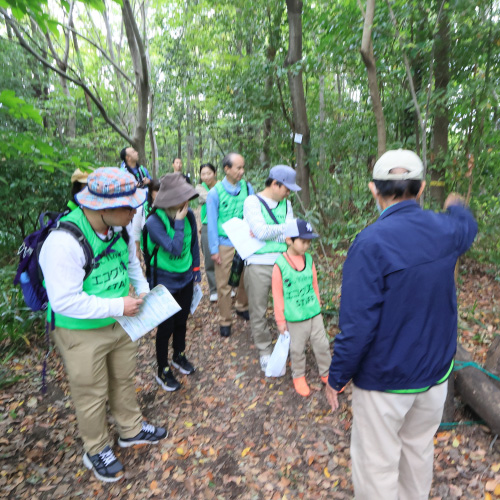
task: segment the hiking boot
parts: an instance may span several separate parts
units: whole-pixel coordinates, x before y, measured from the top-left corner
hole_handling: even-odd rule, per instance
[[[215,293],[211,293],[209,298],[210,302],[217,302],[218,298],[218,295],[216,291]]]
[[[248,321],[250,318],[248,310],[246,311],[237,311],[236,309],[236,314],[245,320]]]
[[[293,381],[294,386],[297,393],[302,396],[305,397],[309,396],[311,392],[309,387],[306,381],[305,376],[302,377],[294,378]]]
[[[195,372],[194,366],[188,361],[183,352],[179,354],[174,354],[172,361],[172,365],[176,368],[182,373],[186,375],[189,375]]]
[[[231,326],[220,326],[220,335],[223,337],[229,337],[231,334]]]
[[[162,439],[166,437],[169,433],[163,428],[154,426],[145,422],[142,422],[142,428],[140,432],[135,436],[131,438],[119,438],[118,441],[119,446],[125,448],[127,447],[140,446],[148,444],[156,444]]]
[[[270,355],[264,355],[260,356],[260,363],[261,369],[264,373],[265,372],[270,358]]]
[[[92,470],[95,476],[100,480],[106,482],[115,482],[121,479],[124,475],[123,466],[114,454],[110,446],[106,446],[101,452],[91,456],[87,453],[84,454],[83,459],[84,464],[87,468]]]
[[[180,389],[181,385],[177,380],[174,375],[169,366],[164,368],[162,373],[158,376],[155,377],[159,385],[166,391],[172,392]]]

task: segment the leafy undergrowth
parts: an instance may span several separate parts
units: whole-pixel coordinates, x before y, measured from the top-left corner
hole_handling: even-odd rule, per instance
[[[353,494],[350,476],[350,385],[341,397],[341,408],[333,416],[329,410],[313,359],[309,352],[307,377],[314,392],[305,400],[294,392],[289,368],[284,378],[266,379],[260,370],[256,350],[252,342],[249,325],[241,319],[235,319],[232,337],[223,340],[218,334],[217,309],[204,298],[193,318],[189,322],[187,357],[199,368],[192,377],[179,376],[183,388],[175,393],[166,393],[159,389],[154,379],[155,372],[154,339],[152,333],[140,341],[136,385],[140,403],[147,421],[168,427],[170,436],[157,446],[137,450],[113,448],[126,467],[125,479],[110,485],[101,483],[83,466],[81,445],[64,370],[57,352],[52,352],[49,362],[49,388],[45,398],[40,394],[40,375],[45,345],[34,346],[26,355],[9,361],[8,366],[13,373],[27,377],[0,395],[0,462],[0,496],[25,499],[90,498],[101,499],[116,498],[137,499],[158,498],[187,499],[351,499]],[[500,447],[486,426],[462,426],[437,433],[432,499],[486,499],[500,496]],[[466,262],[461,271],[460,312],[461,335],[468,349],[474,351],[477,360],[482,361],[484,351],[498,331],[498,302],[500,283],[472,263]],[[457,400],[457,421],[470,421],[477,418]],[[116,431],[110,420],[112,436],[117,439]],[[331,324],[328,333],[335,334],[336,328]]]

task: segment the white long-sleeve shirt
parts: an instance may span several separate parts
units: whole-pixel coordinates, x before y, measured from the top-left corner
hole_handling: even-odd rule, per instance
[[[124,311],[124,303],[123,298],[103,298],[88,294],[83,291],[85,256],[82,248],[73,235],[61,230],[57,230],[50,233],[43,245],[39,257],[39,263],[43,273],[48,296],[53,311],[76,319],[95,319],[122,316]],[[136,255],[135,243],[131,233],[131,223],[126,227],[130,237],[128,246],[129,252],[129,262],[128,271],[130,280],[135,289],[137,294],[149,292],[149,286],[142,273],[141,267]],[[107,239],[105,235],[96,233],[103,240]],[[118,226],[115,231],[122,230]]]
[[[268,241],[285,242],[285,230],[290,222],[294,221],[293,209],[290,202],[287,199],[287,209],[286,222],[283,224],[268,224],[264,218],[262,211],[262,205],[256,195],[251,195],[245,198],[243,212],[244,218],[249,225],[252,232],[257,239],[264,241]],[[246,261],[247,265],[253,264],[262,265],[273,265],[280,254],[276,253],[252,254]],[[258,194],[267,204],[271,210],[277,208],[278,202],[272,199],[263,196]]]

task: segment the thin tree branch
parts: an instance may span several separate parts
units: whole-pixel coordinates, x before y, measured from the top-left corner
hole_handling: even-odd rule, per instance
[[[280,102],[282,109],[283,114],[289,125],[292,131],[294,131],[294,127],[293,123],[286,110],[286,107],[284,101],[280,82],[279,77],[276,72],[276,76],[277,86],[279,92],[280,98]]]
[[[84,82],[80,79],[73,78],[52,64],[34,50],[25,40],[15,24],[10,17],[5,9],[0,6],[0,12],[5,18],[10,25],[16,36],[20,44],[26,51],[32,55],[46,67],[65,79],[82,88],[89,96],[95,104],[104,120],[123,138],[131,144],[132,140],[123,130],[122,131],[108,115],[100,99],[94,95],[94,94]]]

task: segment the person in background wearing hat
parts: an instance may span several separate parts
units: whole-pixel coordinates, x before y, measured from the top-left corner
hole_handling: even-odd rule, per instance
[[[457,311],[454,272],[457,259],[471,246],[477,232],[477,225],[460,195],[450,194],[446,200],[444,213],[436,213],[422,209],[417,202],[425,187],[423,163],[415,153],[405,150],[392,150],[383,154],[375,164],[369,188],[381,212],[379,219],[360,233],[350,247],[343,270],[342,293],[339,324],[341,332],[336,336],[326,392],[333,412],[339,407],[337,393],[351,378],[353,382],[352,396],[353,422],[351,444],[352,474],[356,500],[369,500],[428,499],[433,473],[433,437],[440,423],[447,392],[447,380],[452,371],[457,342]]]
[[[99,262],[86,279],[84,269],[85,257],[81,246],[71,233],[60,230],[52,231],[43,244],[39,259],[49,299],[48,318],[55,314],[53,337],[65,364],[79,429],[85,450],[83,462],[101,481],[114,482],[123,476],[123,466],[113,453],[107,427],[106,407],[108,403],[119,433],[118,444],[123,447],[157,443],[167,435],[166,429],[145,423],[137,402],[134,380],[137,346],[114,318],[118,316],[135,316],[139,312],[143,297],[149,290],[136,256],[134,243],[128,232],[128,227],[137,208],[145,202],[146,192],[137,189],[134,177],[118,168],[99,168],[88,176],[88,186],[75,196],[80,206],[61,219],[74,223],[81,229]],[[129,296],[129,281],[134,287],[139,299]]]
[[[234,217],[243,218],[243,205],[246,198],[254,192],[251,185],[243,179],[245,163],[243,156],[234,152],[226,155],[222,162],[225,175],[224,179],[213,187],[207,196],[207,225],[209,247],[212,259],[215,263],[215,275],[217,287],[219,313],[220,317],[220,334],[224,337],[229,337],[231,333],[232,318],[231,313],[231,287],[228,283],[234,254],[234,247],[221,225]],[[243,270],[235,299],[236,314],[246,320],[249,319],[247,295],[244,286],[244,274]]]
[[[271,287],[273,268],[275,262],[279,255],[286,251],[285,232],[290,224],[295,224],[293,212],[290,202],[286,199],[292,191],[298,192],[301,188],[295,183],[296,175],[294,168],[283,165],[277,165],[270,170],[268,178],[265,182],[264,190],[255,195],[251,195],[245,200],[243,210],[244,218],[248,224],[253,235],[260,240],[265,241],[265,246],[252,255],[246,260],[245,275],[245,288],[248,297],[250,321],[253,339],[259,353],[261,369],[265,372],[272,349],[272,338],[267,324],[266,315]]]
[[[132,147],[126,147],[121,150],[120,154],[120,158],[122,161],[120,168],[129,172],[135,178],[139,188],[147,188],[152,179],[146,167],[138,165],[139,159],[139,153]]]
[[[285,232],[287,250],[276,259],[272,274],[272,287],[275,318],[280,335],[288,330],[290,334],[290,351],[293,383],[297,393],[304,397],[310,396],[310,389],[305,379],[306,359],[305,351],[308,340],[313,350],[322,382],[326,384],[331,358],[329,343],[325,332],[322,314],[316,269],[311,256],[308,252],[311,240],[319,236],[312,231],[311,225],[303,220],[297,218],[293,226],[288,226]]]
[[[162,177],[159,191],[154,201],[152,211],[146,222],[147,236],[143,242],[146,265],[148,281],[152,287],[161,284],[169,290],[181,308],[179,312],[159,325],[156,334],[156,352],[158,367],[157,383],[166,391],[177,391],[181,386],[170,368],[168,360],[168,346],[171,335],[173,337],[173,348],[172,365],[183,374],[190,375],[196,370],[185,356],[186,340],[186,326],[193,295],[193,282],[201,282],[199,247],[196,222],[194,214],[188,207],[189,201],[199,196],[192,185],[188,184],[180,173],[171,173]]]
[[[198,184],[195,188],[199,195],[198,201],[201,206],[200,214],[201,222],[201,245],[204,258],[205,270],[209,286],[210,294],[209,298],[210,302],[217,302],[218,298],[217,293],[217,289],[215,277],[215,265],[210,253],[208,241],[206,200],[210,189],[217,184],[216,167],[210,163],[205,163],[200,166],[200,174],[201,184]]]
[[[79,207],[74,201],[75,195],[84,189],[87,185],[87,180],[89,173],[88,171],[84,172],[78,168],[72,173],[71,179],[71,199],[68,201],[67,206],[71,212],[72,211]]]

